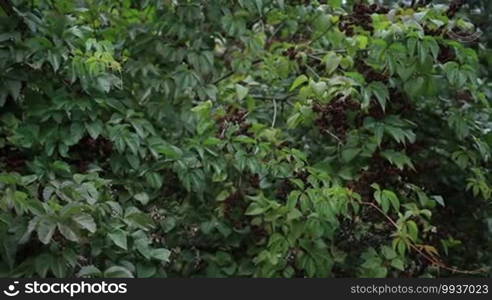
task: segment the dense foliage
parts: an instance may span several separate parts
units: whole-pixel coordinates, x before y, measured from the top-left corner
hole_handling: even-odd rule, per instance
[[[220,0],[76,0],[0,0],[0,276],[82,277],[376,277],[489,276],[492,259],[491,170],[492,127],[487,44],[460,0],[442,5],[420,0],[383,5],[356,1]]]

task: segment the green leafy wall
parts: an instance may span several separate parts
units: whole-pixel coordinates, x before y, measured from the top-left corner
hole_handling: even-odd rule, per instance
[[[412,277],[490,276],[491,254],[491,160],[492,132],[489,73],[490,45],[475,25],[478,17],[470,9],[480,1],[464,5],[458,0],[448,5],[394,2],[385,5],[335,0],[324,1],[248,0],[148,0],[142,1],[82,0],[76,1],[0,0],[0,275],[16,277]]]

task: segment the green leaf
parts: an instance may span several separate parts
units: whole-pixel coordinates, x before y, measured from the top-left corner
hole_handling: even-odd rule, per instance
[[[311,82],[310,85],[311,88],[315,94],[315,95],[320,96],[322,96],[325,91],[326,91],[327,87],[327,86],[326,82],[322,81],[318,82]]]
[[[413,241],[417,241],[418,235],[418,228],[417,224],[413,221],[412,220],[408,220],[406,223],[406,225],[409,235]]]
[[[136,134],[130,134],[124,137],[123,138],[123,139],[125,143],[134,155],[138,155],[138,153],[140,146],[140,139],[138,135]]]
[[[145,175],[145,176],[147,183],[153,188],[158,189],[162,187],[163,181],[162,177],[159,173],[155,172],[150,172]]]
[[[201,231],[205,234],[209,235],[216,226],[216,222],[214,221],[205,221],[207,222],[202,222],[200,226]]]
[[[111,87],[111,83],[108,78],[104,77],[98,77],[97,80],[97,85],[100,90],[106,93],[108,93],[109,92]]]
[[[444,207],[445,205],[445,203],[443,197],[439,195],[435,195],[430,197],[435,200],[437,203]]]
[[[0,248],[0,258],[10,267],[8,268],[13,268],[16,259],[16,255],[18,244],[16,239],[12,236],[7,236],[1,233],[0,237],[2,241]]]
[[[58,223],[57,227],[60,232],[66,239],[71,241],[76,242],[80,239],[79,238],[77,234],[69,225],[61,223]]]
[[[103,125],[101,121],[100,120],[96,120],[94,121],[89,123],[85,123],[85,127],[92,139],[97,139],[100,134],[102,133],[103,129]]]
[[[404,264],[402,260],[398,258],[396,258],[391,261],[391,266],[401,271],[404,271],[405,267],[404,269]]]
[[[407,81],[415,72],[416,65],[414,64],[410,64],[412,65],[399,65],[397,68],[397,72],[403,81]]]
[[[171,250],[170,252],[169,250],[164,248],[159,248],[161,249],[153,249],[151,252],[151,256],[156,259],[161,261],[168,262],[169,262],[169,258],[171,254]]]
[[[238,100],[243,100],[247,95],[249,91],[249,89],[248,88],[243,86],[239,84],[236,84],[236,92]]]
[[[49,220],[43,219],[38,223],[37,227],[37,231],[38,239],[44,244],[48,244],[51,240],[56,228],[56,223],[53,222]]]
[[[171,159],[177,160],[178,159],[182,157],[183,153],[181,149],[173,145],[167,144],[168,145],[163,145],[156,147],[156,151],[162,154]]]
[[[46,277],[46,275],[51,266],[52,259],[51,255],[47,253],[43,253],[35,258],[35,269],[38,275],[42,277]]]
[[[342,151],[342,158],[345,163],[347,163],[353,160],[361,151],[361,149],[357,148],[350,148]]]
[[[104,276],[102,277],[109,278],[132,278],[134,277],[132,273],[127,269],[123,267],[119,266],[112,266],[104,271]]]
[[[62,257],[58,258],[54,257],[53,258],[51,262],[51,266],[50,268],[54,275],[58,278],[62,278],[66,277],[67,269],[66,263],[64,259]]]
[[[382,253],[386,260],[391,260],[397,257],[397,253],[390,247],[386,246],[382,246]]]
[[[330,51],[323,57],[323,61],[325,65],[327,74],[330,74],[334,72],[338,67],[340,65],[341,59],[335,52],[331,51]]]
[[[213,106],[212,101],[208,100],[201,103],[191,109],[192,112],[196,113],[202,117],[206,117],[210,114],[212,107]]]
[[[381,82],[377,81],[370,83],[369,87],[368,85],[368,90],[375,96],[383,111],[385,111],[386,105],[386,103],[389,98],[389,92],[387,86]]]
[[[250,137],[244,135],[241,135],[234,137],[233,141],[238,142],[246,144],[256,144],[256,140]]]
[[[157,267],[152,264],[137,263],[137,277],[140,278],[149,278],[155,275],[156,273]]]
[[[342,0],[328,0],[328,3],[330,7],[335,8],[340,8],[342,5]]]
[[[439,45],[435,39],[431,37],[426,36],[425,39],[426,46],[430,51],[430,52],[435,60],[436,59],[438,58],[440,48]]]
[[[141,228],[145,230],[147,230],[153,227],[153,222],[151,218],[147,214],[139,212],[137,212],[126,215],[124,220],[127,224]]]
[[[291,209],[295,208],[298,202],[299,196],[300,198],[301,193],[300,191],[294,190],[289,195],[287,199],[287,206],[290,210]]]
[[[76,275],[78,277],[97,277],[101,275],[102,273],[98,268],[93,265],[89,265],[87,266],[83,266]]]
[[[16,100],[19,98],[22,85],[20,81],[7,81],[6,84],[7,89],[14,100]]]
[[[259,215],[265,212],[268,208],[262,207],[258,205],[260,204],[255,203],[251,203],[247,210],[246,209],[245,215],[251,215],[249,216]]]
[[[404,84],[404,88],[407,94],[412,98],[414,98],[420,95],[423,89],[425,81],[423,77],[417,77],[419,78],[409,80]]]
[[[300,218],[304,215],[296,208],[292,208],[287,215],[286,220],[289,222],[293,220],[295,220]]]
[[[305,75],[301,75],[297,77],[292,84],[289,91],[293,91],[294,90],[301,85],[306,82],[308,82],[308,77]]]
[[[134,198],[138,201],[143,205],[146,205],[149,201],[149,197],[147,193],[143,192],[141,193],[136,194],[135,193]]]
[[[357,45],[358,43],[358,48],[362,50],[362,49],[366,49],[369,41],[368,37],[363,35],[358,35],[357,37],[356,35]]]
[[[400,202],[398,198],[394,192],[387,190],[383,190],[382,195],[382,197],[386,198],[391,204],[397,213],[398,211],[399,213],[400,203]]]
[[[407,245],[406,245],[405,241],[400,238],[398,238],[393,241],[393,245],[396,249],[398,253],[402,256],[404,256],[407,249]]]
[[[73,217],[72,218],[80,227],[87,230],[92,233],[95,233],[97,228],[97,226],[94,220],[91,215],[85,214],[81,214]]]
[[[380,202],[382,210],[386,213],[389,211],[390,204],[389,199],[385,197],[381,197],[380,200],[381,198]]]
[[[127,239],[126,232],[120,229],[116,229],[116,230],[108,234],[109,238],[113,241],[114,244],[121,248],[125,250],[127,250]]]
[[[55,73],[59,69],[60,65],[60,57],[59,55],[54,53],[50,51],[49,50],[48,56],[48,60],[52,66],[53,69]]]
[[[296,128],[301,122],[302,121],[302,117],[301,113],[297,112],[290,116],[287,120],[287,124],[288,128],[293,129],[291,128]]]
[[[398,169],[402,170],[407,166],[411,168],[415,168],[414,167],[409,157],[402,153],[394,150],[386,150],[380,153],[385,158],[392,164],[396,165]]]

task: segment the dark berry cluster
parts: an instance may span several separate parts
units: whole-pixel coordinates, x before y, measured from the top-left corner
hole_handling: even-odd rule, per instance
[[[186,192],[185,191],[180,183],[179,177],[178,176],[173,170],[169,169],[165,169],[161,172],[163,172],[163,177],[166,178],[166,183],[163,187],[161,191],[162,196],[166,197],[167,198],[173,196],[173,195],[179,198],[180,197],[185,197]]]
[[[440,49],[438,56],[438,61],[443,64],[450,61],[454,60],[456,57],[456,56],[452,47],[448,46],[444,46],[442,45],[441,44]]]
[[[420,186],[428,188],[429,190],[433,190],[435,188],[433,182],[429,180],[429,179],[440,175],[438,175],[441,170],[441,162],[436,159],[427,159],[423,160],[420,160],[415,163],[415,170],[406,170],[404,175],[405,175],[407,181],[412,182]],[[422,151],[426,149],[422,149]]]
[[[113,145],[111,141],[105,138],[101,137],[94,139],[88,136],[87,136],[82,139],[75,145],[70,148],[70,157],[78,157],[73,161],[76,165],[80,172],[86,172],[89,165],[91,163],[98,160],[104,160],[108,159],[111,155],[113,151]]]
[[[218,136],[221,140],[225,138],[225,134],[230,125],[239,125],[239,130],[234,134],[239,135],[245,135],[249,136],[248,130],[251,128],[251,124],[245,121],[248,113],[248,111],[244,109],[230,106],[228,109],[226,115],[219,117],[217,121],[219,128]]]
[[[251,231],[253,235],[254,235],[257,240],[262,240],[260,239],[264,238],[268,236],[268,233],[263,227],[255,225],[252,225],[251,227]]]
[[[396,89],[392,88],[391,90],[390,88],[390,108],[392,113],[398,115],[408,113],[414,110],[414,107],[407,95],[401,92]]]
[[[451,18],[455,16],[465,3],[465,1],[463,0],[453,0],[449,6],[449,7],[446,13],[449,18]]]
[[[371,99],[368,110],[367,112],[361,112],[357,115],[356,120],[356,126],[358,127],[362,126],[365,117],[369,116],[377,120],[380,120],[386,117],[387,114],[403,115],[412,112],[414,109],[414,107],[410,100],[405,94],[400,92],[396,89],[391,88],[390,91],[390,99],[386,106],[386,110],[384,110],[379,103],[375,98]]]
[[[234,227],[238,228],[242,228],[247,226],[247,221],[244,217],[244,213],[247,208],[247,204],[244,200],[244,194],[240,191],[235,191],[226,198],[223,203],[223,207],[224,217],[232,223],[233,223]]]
[[[249,183],[251,187],[255,189],[259,189],[260,187],[260,182],[261,180],[259,175],[257,174],[253,174],[249,176]]]
[[[25,155],[20,151],[17,149],[7,146],[8,147],[1,148],[0,151],[0,162],[1,162],[5,165],[5,169],[10,172],[14,171],[19,172],[24,168],[26,159]]]
[[[348,184],[348,187],[359,194],[366,201],[370,201],[372,198],[373,191],[371,187],[372,183],[377,183],[383,186],[394,185],[398,183],[401,170],[400,170],[391,164],[384,158],[380,155],[379,150],[373,154],[368,169],[362,172],[358,180],[353,181]]]
[[[287,57],[292,60],[294,60],[296,58],[297,52],[295,48],[296,47],[289,47],[289,48],[283,51],[282,54],[283,56]]]
[[[361,209],[359,216],[350,219],[346,218],[340,221],[340,225],[337,234],[336,239],[340,243],[336,246],[341,250],[349,253],[355,249],[362,247],[373,247],[375,248],[382,244],[390,244],[392,233],[394,229],[390,223],[381,222],[381,219],[379,215],[374,213],[374,210],[370,207],[364,205]],[[341,268],[335,268],[334,270],[337,274],[337,276],[343,276],[347,269]],[[370,230],[364,229],[369,226]],[[365,234],[360,234],[361,230]]]
[[[296,189],[296,187],[289,179],[285,179],[279,182],[276,192],[276,197],[281,200],[286,200],[288,196],[292,191]],[[309,173],[305,171],[297,171],[299,172],[295,172],[293,177],[302,181],[306,187],[311,186],[308,182]]]
[[[377,71],[373,68],[365,63],[365,61],[361,59],[357,59],[356,64],[357,71],[364,76],[365,80],[369,83],[375,81],[380,81],[384,83],[388,83],[389,76],[386,74]]]
[[[473,101],[473,96],[470,91],[466,90],[461,90],[457,92],[456,96],[456,100],[460,103],[464,104],[465,103],[469,103]]]
[[[291,191],[293,191],[295,188],[294,184],[291,183],[290,180],[286,179],[283,179],[278,185],[276,192],[276,198],[282,200],[286,200]]]
[[[290,60],[292,61],[296,61],[299,69],[298,69],[300,73],[306,73],[308,69],[307,65],[317,72],[322,72],[324,65],[322,64],[317,60],[316,59],[313,63],[304,60],[302,55],[297,55],[299,54],[299,50],[294,47],[290,47],[282,52],[282,55],[286,57]],[[308,61],[309,60],[313,58],[308,57]]]
[[[443,32],[444,25],[438,28],[431,28],[427,26],[424,26],[424,34],[430,36],[440,36]]]
[[[369,106],[368,115],[377,120],[380,120],[384,118],[386,114],[383,110],[381,106],[381,105],[380,105],[375,100],[371,101],[371,105]]]
[[[425,149],[426,144],[422,141],[418,141],[410,144],[406,144],[404,147],[407,154],[408,155],[413,155],[417,154],[421,152]]]
[[[323,104],[317,103],[313,105],[313,111],[317,113],[318,117],[315,121],[315,123],[318,127],[321,133],[326,134],[332,133],[341,140],[344,140],[346,136],[346,132],[349,128],[348,116],[347,115],[347,110],[356,110],[360,109],[360,103],[348,98],[337,97],[327,104]]]
[[[372,23],[371,15],[375,13],[380,14],[385,14],[389,12],[389,9],[383,6],[376,4],[368,5],[360,3],[356,3],[353,8],[353,13],[345,16],[341,16],[339,26],[340,31],[344,32],[348,36],[354,36],[354,26],[359,26],[363,28],[363,29],[372,33],[374,30]]]

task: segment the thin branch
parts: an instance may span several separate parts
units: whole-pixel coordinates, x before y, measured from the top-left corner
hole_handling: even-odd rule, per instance
[[[326,30],[324,30],[321,34],[314,38],[306,44],[308,45],[308,46],[316,42],[320,39],[327,33],[331,30],[333,26],[328,26]]]
[[[255,99],[266,100],[286,101],[289,97],[294,96],[294,94],[279,94],[271,96],[267,95],[254,94],[250,94],[251,97]]]
[[[284,23],[282,22],[283,23],[279,24],[267,41],[266,44],[266,45],[270,45],[273,41],[278,32],[284,27]]]
[[[479,274],[487,271],[483,269],[473,270],[461,270],[455,267],[451,267],[446,265],[446,264],[439,260],[423,252],[419,247],[412,243],[410,243],[410,247],[428,261],[432,264],[437,266],[441,268],[455,273],[466,274]],[[383,215],[388,222],[396,228],[398,229],[398,224],[390,217],[380,208],[375,204],[371,202],[361,202],[361,204],[372,207],[378,211],[382,215]]]
[[[312,67],[307,64],[303,65],[317,77],[317,80],[320,80],[321,78],[321,77]]]
[[[273,100],[274,109],[274,113],[272,122],[271,127],[274,128],[275,126],[276,119],[277,115],[277,105],[275,97]]]
[[[231,72],[227,73],[213,82],[213,84],[216,84],[226,79],[235,74],[235,72],[233,71],[229,71]],[[253,61],[252,65],[255,65],[262,62],[262,60],[260,59]]]
[[[323,62],[323,59],[320,58],[316,56],[309,54],[308,53],[308,57],[309,57],[313,59]]]
[[[0,0],[0,7],[5,13],[8,17],[14,17],[19,20],[19,29],[22,31],[26,31],[28,28],[28,26],[23,19],[23,18],[16,14],[15,9],[15,7],[10,0]]]
[[[3,9],[7,16],[11,16],[15,14],[14,7],[10,0],[0,0],[0,7]]]
[[[338,145],[342,144],[342,143],[341,139],[329,130],[327,129],[323,129],[323,131],[327,133],[332,137],[338,142]]]

